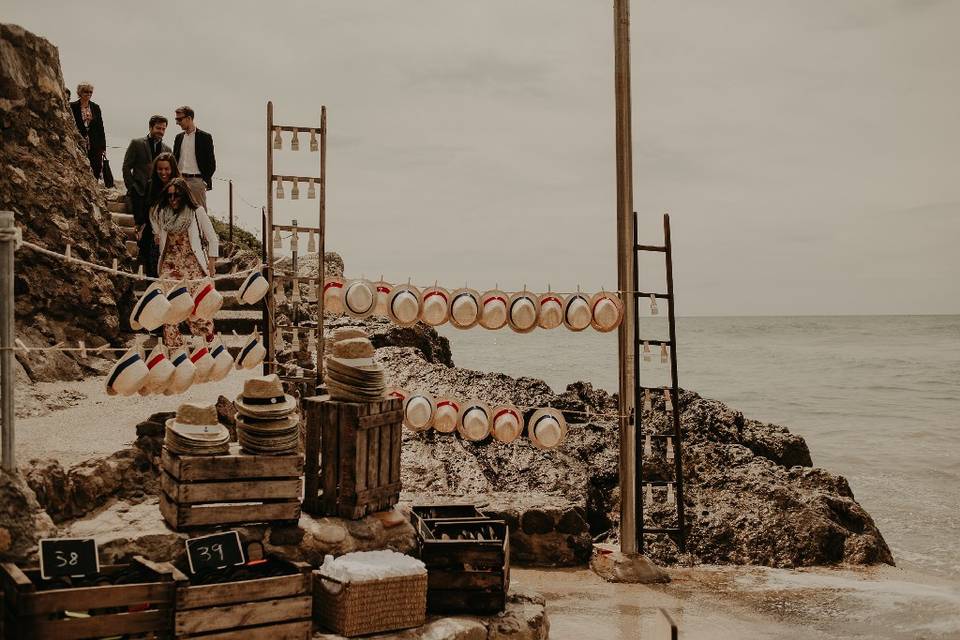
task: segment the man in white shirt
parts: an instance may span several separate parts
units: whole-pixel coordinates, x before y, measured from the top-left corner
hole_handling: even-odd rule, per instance
[[[175,111],[175,121],[183,131],[175,137],[174,151],[182,176],[186,179],[196,200],[206,209],[206,191],[212,189],[212,178],[216,168],[215,154],[212,135],[197,128],[194,122],[195,112],[190,106],[182,106]]]

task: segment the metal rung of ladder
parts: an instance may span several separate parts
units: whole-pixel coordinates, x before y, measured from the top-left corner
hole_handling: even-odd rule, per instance
[[[665,293],[645,292],[635,291],[633,295],[636,298],[648,298],[653,295],[656,298],[670,300],[670,293]]]

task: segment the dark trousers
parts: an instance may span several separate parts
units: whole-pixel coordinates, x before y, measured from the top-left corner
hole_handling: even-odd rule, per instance
[[[158,277],[159,248],[156,245],[152,227],[148,222],[143,226],[138,244],[138,262],[143,265],[145,275],[152,277]]]
[[[103,149],[90,149],[88,152],[88,157],[94,177],[98,180],[101,178],[102,173]]]

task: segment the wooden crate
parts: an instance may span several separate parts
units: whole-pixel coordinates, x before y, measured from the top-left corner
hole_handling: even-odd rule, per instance
[[[306,426],[305,450],[306,454],[304,506],[308,512],[320,515],[358,519],[368,514],[389,509],[398,502],[401,489],[400,471],[402,423],[403,416],[401,400],[392,398],[373,403],[349,403],[329,400],[328,395],[304,399]]]
[[[312,636],[312,567],[306,563],[272,559],[271,562],[287,563],[292,571],[290,575],[205,585],[191,585],[187,576],[178,571],[178,581],[176,586],[174,628],[177,639],[197,638],[207,640],[306,640]]]
[[[449,504],[414,505],[411,508],[411,521],[416,528],[418,520],[422,526],[427,526],[435,522],[450,520],[489,520],[490,518],[477,509],[474,504],[453,503]]]
[[[509,588],[509,527],[504,521],[488,519],[438,520],[431,523],[415,517],[419,554],[428,571],[427,611],[431,613],[444,613],[494,614],[504,609]],[[497,540],[471,540],[443,539],[444,534],[454,537],[458,531],[482,532],[492,528]]]
[[[0,563],[0,579],[3,589],[4,639],[9,640],[73,640],[111,636],[122,636],[152,638],[172,638],[172,628],[176,569],[167,563],[154,563],[136,556],[131,564],[101,566],[101,576],[108,577],[136,565],[153,577],[148,581],[138,583],[54,589],[39,591],[36,587],[41,581],[39,568],[21,569],[11,563]],[[61,615],[65,611],[90,613],[86,618],[66,618]],[[109,612],[120,608],[123,612]]]
[[[161,482],[160,507],[162,515],[170,527],[177,531],[195,527],[245,524],[263,522],[298,521],[301,511],[300,498],[304,457],[300,454],[275,456],[243,454],[235,443],[227,456],[179,456],[164,448],[161,457]]]

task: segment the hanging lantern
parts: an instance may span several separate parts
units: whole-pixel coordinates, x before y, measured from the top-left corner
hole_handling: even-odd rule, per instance
[[[313,230],[310,230],[308,236],[308,244],[307,249],[308,253],[315,253],[317,250],[315,235]]]
[[[667,485],[667,490],[666,503],[669,505],[673,505],[675,502],[675,497],[674,492],[673,485],[672,483]]]
[[[317,152],[319,148],[316,129],[310,129],[310,152]]]
[[[273,249],[282,249],[282,240],[279,228],[274,228],[273,245]]]
[[[292,329],[292,336],[291,345],[294,352],[299,351],[300,349],[299,333],[296,329]]]
[[[282,199],[286,196],[284,196],[283,182],[282,178],[278,177],[276,187],[276,199]]]
[[[673,461],[674,457],[674,453],[673,438],[668,436],[666,447],[666,457],[667,461]]]
[[[650,301],[650,315],[658,315],[658,309],[655,294],[651,293],[649,297]]]
[[[648,458],[652,457],[652,438],[650,434],[646,434],[644,442],[643,455]]]
[[[306,300],[310,303],[315,303],[318,301],[316,293],[316,288],[314,279],[308,279],[308,291]]]
[[[316,195],[315,182],[313,178],[309,178],[308,185],[308,190],[307,195],[308,199],[315,199]]]
[[[294,178],[292,187],[291,192],[291,200],[299,200],[299,190],[298,179]]]
[[[649,342],[644,341],[642,349],[642,360],[645,362],[651,362],[651,350]]]
[[[652,397],[651,393],[649,389],[645,389],[643,399],[643,411],[652,411]]]
[[[298,151],[299,149],[298,131],[294,129],[293,134],[291,141],[290,148],[293,151]]]
[[[292,252],[298,252],[298,232],[296,228],[296,224],[294,224],[292,234],[290,238],[290,248]]]
[[[274,128],[273,150],[282,150],[282,141],[281,130],[278,128]]]
[[[660,351],[660,361],[662,365],[668,362],[668,348],[666,344],[662,344]]]
[[[301,301],[299,282],[298,278],[293,278],[293,290],[290,299],[292,303],[300,303]]]
[[[665,408],[665,411],[669,413],[673,411],[673,404],[671,399],[671,395],[669,390],[665,389],[663,392]]]
[[[282,282],[278,281],[275,286],[275,293],[274,298],[275,304],[282,305],[287,304],[287,300]]]
[[[645,503],[653,504],[653,496],[652,485],[646,482],[645,487]]]
[[[317,343],[316,338],[315,331],[311,329],[308,332],[308,351],[311,353],[315,353],[317,349]]]

